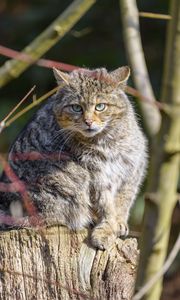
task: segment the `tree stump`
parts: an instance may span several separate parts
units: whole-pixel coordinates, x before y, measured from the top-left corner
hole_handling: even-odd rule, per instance
[[[117,239],[117,242],[108,251],[104,251],[93,249],[88,241],[88,231],[84,230],[77,232],[73,232],[62,226],[56,226],[41,230],[27,229],[13,230],[0,233],[0,299],[5,300],[52,300],[57,299],[61,300],[78,299],[88,299],[95,300],[100,299],[104,300],[108,299],[127,300],[131,299],[135,283],[135,278],[139,253],[137,249],[137,240],[133,238],[129,238],[125,240]]]

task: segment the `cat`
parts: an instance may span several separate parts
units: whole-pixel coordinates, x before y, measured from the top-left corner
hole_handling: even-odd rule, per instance
[[[128,222],[129,212],[139,190],[140,185],[144,177],[147,163],[147,146],[146,139],[136,120],[135,113],[129,100],[124,91],[130,72],[129,67],[125,66],[109,72],[104,68],[98,68],[93,70],[85,69],[77,69],[68,74],[54,68],[54,74],[59,86],[58,92],[41,106],[33,118],[19,135],[9,151],[9,164],[16,175],[25,185],[31,202],[38,212],[37,217],[42,219],[45,225],[49,226],[57,224],[65,225],[71,229],[76,230],[86,227],[92,227],[90,239],[93,246],[100,249],[107,249],[114,243],[117,237],[128,235]],[[4,193],[0,192],[0,205],[1,213],[15,217],[23,217],[25,221],[24,226],[29,218],[27,208],[19,193]],[[32,153],[39,153],[42,157],[33,159],[29,159]],[[10,182],[4,172],[1,181]]]

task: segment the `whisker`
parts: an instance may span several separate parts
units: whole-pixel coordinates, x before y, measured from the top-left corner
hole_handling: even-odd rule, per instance
[[[63,150],[63,149],[66,144],[70,139],[73,135],[72,131],[71,133],[70,131],[66,138],[59,151],[59,163],[61,158],[61,154]]]

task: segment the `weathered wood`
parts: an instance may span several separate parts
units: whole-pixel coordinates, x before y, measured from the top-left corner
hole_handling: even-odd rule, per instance
[[[135,282],[135,278],[139,253],[137,249],[137,240],[133,238],[129,238],[125,240],[118,239],[116,243],[107,251],[102,251],[94,249],[89,245],[86,229],[77,233],[71,231],[64,227],[57,226],[39,231],[25,229],[8,231],[0,233],[0,299],[13,300],[32,300],[36,299],[40,300],[69,299],[112,299],[124,299],[131,299],[133,292]]]

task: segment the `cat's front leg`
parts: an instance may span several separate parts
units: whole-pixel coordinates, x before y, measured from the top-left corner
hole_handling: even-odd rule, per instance
[[[109,190],[105,190],[102,194],[98,203],[99,219],[100,217],[99,223],[96,225],[91,234],[91,241],[94,247],[98,248],[102,250],[106,249],[113,245],[117,237],[118,227],[115,205],[115,200],[113,196],[110,192]]]
[[[142,179],[142,172],[138,171],[135,175],[136,176],[131,177],[130,180],[123,184],[118,193],[116,197],[115,204],[117,213],[117,217],[118,229],[117,234],[119,237],[122,236],[127,236],[129,232],[128,223],[129,213],[138,192],[140,183]]]

